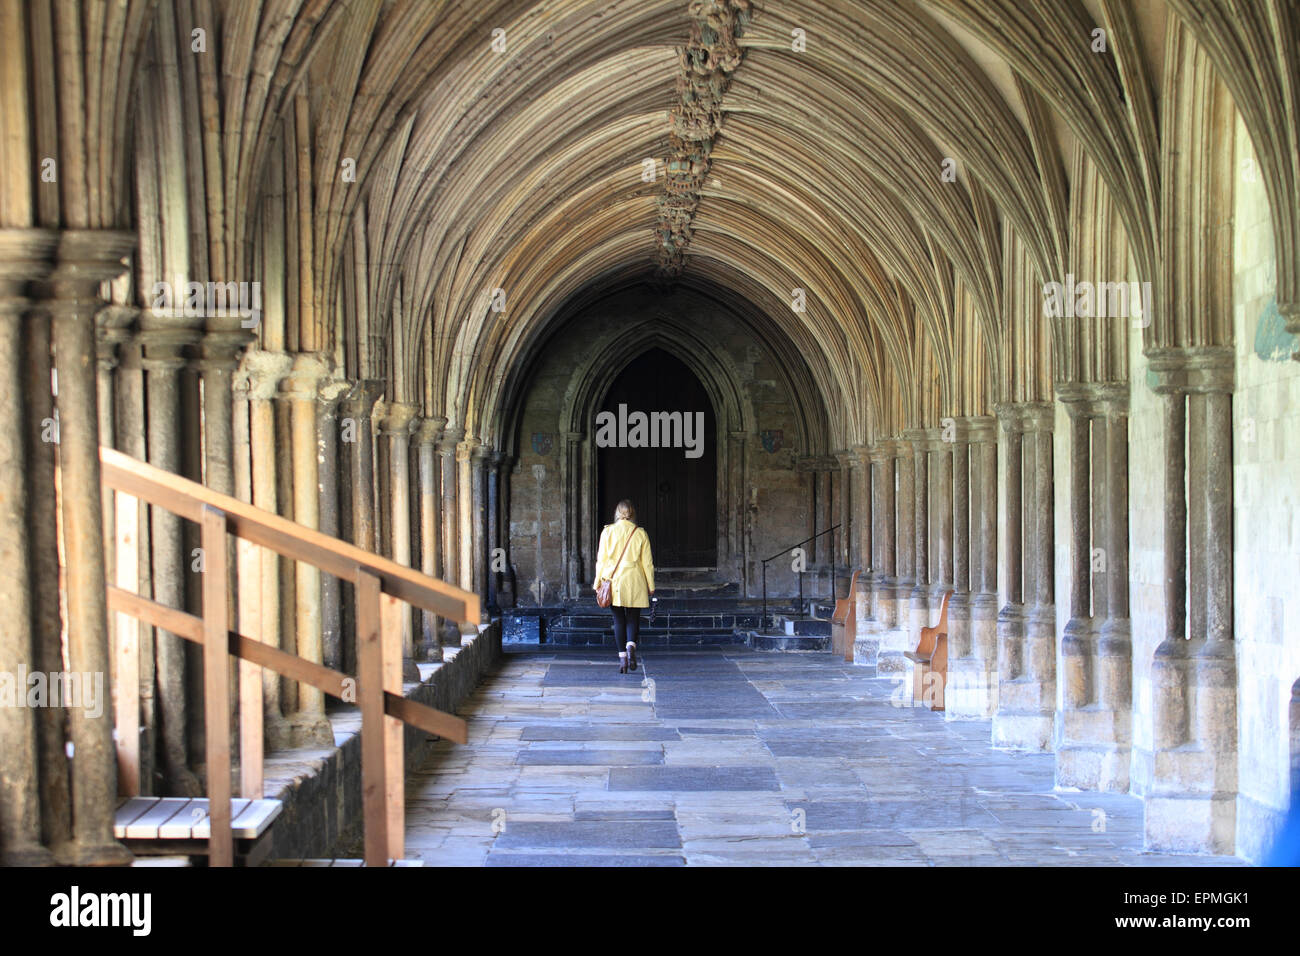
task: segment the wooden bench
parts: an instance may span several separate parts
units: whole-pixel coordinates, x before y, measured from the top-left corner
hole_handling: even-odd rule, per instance
[[[950,589],[943,594],[939,623],[932,627],[922,627],[916,650],[904,652],[904,656],[914,663],[913,676],[913,703],[929,704],[931,711],[943,711],[945,707],[945,689],[948,651],[947,642],[948,612],[949,600],[953,593]]]
[[[211,817],[209,800],[205,798],[168,798],[135,796],[122,801],[115,810],[114,836],[125,844],[134,854],[152,856],[207,855],[211,835]],[[236,798],[230,801],[230,826],[235,858],[244,865],[258,865],[270,850],[269,834],[271,825],[281,812],[282,804],[280,800]]]
[[[853,662],[856,633],[856,593],[860,570],[854,570],[846,597],[836,601],[834,612],[832,616],[832,651],[847,663]]]

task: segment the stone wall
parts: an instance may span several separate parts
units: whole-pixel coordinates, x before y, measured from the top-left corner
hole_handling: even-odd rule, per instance
[[[359,713],[352,709],[329,715],[337,746],[328,749],[287,751],[268,755],[265,761],[265,794],[284,802],[284,809],[273,825],[271,859],[297,859],[335,856],[360,857],[362,842],[361,746]],[[422,682],[404,684],[404,694],[409,698],[452,714],[499,662],[501,651],[501,628],[497,620],[476,635],[463,637],[460,649],[445,648],[443,664],[420,664]],[[426,760],[432,739],[424,731],[407,726],[405,737],[405,766],[408,771]]]
[[[1300,478],[1294,447],[1300,440],[1300,365],[1289,357],[1300,345],[1284,328],[1276,303],[1276,265],[1267,193],[1248,137],[1239,117],[1237,137],[1233,299],[1236,348],[1236,389],[1233,405],[1234,443],[1234,624],[1239,678],[1237,843],[1239,854],[1256,861],[1263,857],[1289,804],[1290,736],[1288,715],[1292,685],[1300,675]]]

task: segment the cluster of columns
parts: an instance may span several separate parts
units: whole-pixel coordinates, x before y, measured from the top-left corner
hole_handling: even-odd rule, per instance
[[[1237,778],[1236,661],[1233,639],[1233,600],[1232,394],[1235,374],[1234,352],[1226,346],[1151,350],[1148,354],[1163,404],[1165,480],[1164,487],[1165,637],[1156,650],[1152,669],[1155,721],[1145,819],[1147,845],[1157,849],[1234,852]]]
[[[24,699],[29,694],[28,673],[75,673],[101,688],[97,707],[84,694],[65,700],[60,692],[39,706],[0,705],[0,863],[88,865],[126,863],[131,857],[112,837],[117,778],[111,709],[106,700],[111,659],[105,593],[104,512],[99,463],[99,350],[96,344],[96,315],[102,309],[101,284],[125,271],[124,259],[135,243],[132,234],[107,231],[3,229],[0,236],[0,401],[16,432],[0,454],[0,597],[6,609],[0,625],[0,655]],[[59,584],[62,563],[65,599],[60,605]]]
[[[488,551],[501,525],[488,526],[488,488],[497,488],[504,458],[411,404],[385,400],[385,382],[341,378],[326,354],[247,347],[250,335],[188,326],[150,311],[132,310],[134,322],[105,324],[100,337],[100,392],[115,401],[117,429],[102,436],[120,449],[303,524],[444,579],[475,588],[487,608],[498,591],[488,565],[471,557]],[[239,630],[311,661],[355,673],[355,601],[352,584],[243,542],[236,547],[231,591]],[[141,741],[147,757],[138,784],[139,793],[201,794],[203,773],[201,671],[176,636],[156,631],[148,643],[151,659],[142,670],[146,730],[157,728],[158,739]],[[171,606],[198,610],[190,541],[184,522],[155,508],[141,533],[141,592]],[[272,749],[333,745],[324,694],[266,671],[263,675],[265,745]],[[446,646],[460,647],[461,625],[412,609],[402,633],[404,676],[418,681],[417,660],[441,661]],[[202,419],[197,406],[201,380]],[[158,771],[149,772],[156,752]]]
[[[1132,647],[1129,614],[1128,547],[1128,388],[1126,383],[1072,383],[1058,386],[1058,397],[1069,415],[1070,614],[1061,643],[1061,714],[1057,729],[1057,781],[1060,786],[1123,792],[1129,790],[1132,741]]]

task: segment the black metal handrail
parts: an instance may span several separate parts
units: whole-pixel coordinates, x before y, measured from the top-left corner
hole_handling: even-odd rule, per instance
[[[832,535],[831,544],[831,603],[835,600],[836,571],[835,550],[835,533],[842,525],[836,524],[803,540],[785,548],[770,557],[762,559],[762,573],[763,605],[761,629],[765,630],[769,625],[768,618],[766,569],[768,563],[787,554],[798,548],[827,534]],[[796,572],[799,576],[799,602],[800,614],[804,613],[804,578],[807,569]]]

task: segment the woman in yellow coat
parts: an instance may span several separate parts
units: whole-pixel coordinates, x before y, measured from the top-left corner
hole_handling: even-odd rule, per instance
[[[636,647],[641,609],[649,607],[654,594],[654,570],[649,539],[645,529],[635,526],[635,509],[630,501],[622,500],[617,505],[614,523],[603,528],[599,543],[594,590],[598,590],[603,581],[610,580],[616,646],[620,648],[620,673],[637,670]]]

